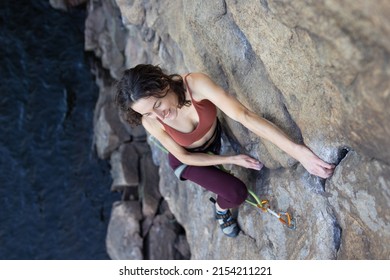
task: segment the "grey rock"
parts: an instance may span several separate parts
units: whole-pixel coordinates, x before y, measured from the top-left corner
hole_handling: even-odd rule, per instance
[[[128,134],[124,126],[120,121],[117,109],[113,106],[115,105],[111,102],[105,102],[101,107],[98,113],[98,118],[95,122],[94,133],[94,139],[97,151],[99,157],[103,159],[107,159],[114,150],[118,149],[121,143],[128,141],[132,139],[131,135]]]
[[[126,143],[121,145],[119,149],[111,154],[110,162],[111,166],[111,175],[113,179],[111,190],[114,191],[120,191],[127,187],[133,187],[138,186],[140,182],[139,167],[139,162],[140,158],[133,143]]]
[[[331,195],[328,200],[333,209],[337,220],[342,231],[341,236],[341,246],[338,254],[338,258],[343,259],[390,259],[390,214],[386,205],[390,205],[390,167],[382,164],[376,160],[371,160],[362,156],[352,150],[344,158],[340,167],[329,182],[327,186],[328,191]]]
[[[137,202],[132,202],[129,201],[125,202],[118,202],[114,203],[106,237],[106,244],[107,252],[111,259],[116,260],[143,260],[143,241],[140,235],[140,221],[142,217],[140,209],[140,204]]]
[[[140,196],[142,200],[142,212],[144,216],[149,217],[153,217],[157,212],[160,202],[162,198],[158,188],[159,184],[159,180],[158,167],[154,164],[151,155],[148,148],[148,153],[143,153],[140,163],[141,177],[141,181],[139,185]]]

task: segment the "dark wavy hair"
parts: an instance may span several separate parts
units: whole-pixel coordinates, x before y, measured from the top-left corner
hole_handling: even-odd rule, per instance
[[[142,115],[133,110],[131,107],[136,101],[142,98],[147,98],[151,97],[162,98],[168,93],[167,89],[168,87],[178,96],[178,107],[187,106],[191,105],[191,101],[186,99],[185,95],[186,89],[182,78],[179,74],[166,75],[160,67],[148,64],[139,64],[133,68],[125,70],[122,77],[116,85],[116,90],[115,103],[122,112],[127,122],[128,122],[132,125],[137,125],[141,124]]]

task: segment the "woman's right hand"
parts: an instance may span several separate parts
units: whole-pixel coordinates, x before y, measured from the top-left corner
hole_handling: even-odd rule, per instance
[[[305,145],[300,145],[299,148],[299,156],[298,158],[300,162],[310,174],[317,176],[318,176],[324,179],[328,178],[333,175],[334,170],[336,165],[325,162],[321,159]]]
[[[249,156],[243,154],[239,154],[239,155],[232,156],[232,163],[243,167],[252,169],[257,170],[261,170],[264,165],[259,161]]]

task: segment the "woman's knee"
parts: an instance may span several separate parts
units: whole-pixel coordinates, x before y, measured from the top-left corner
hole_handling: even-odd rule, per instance
[[[234,183],[228,186],[223,193],[218,195],[217,201],[220,207],[225,208],[235,208],[239,207],[242,203],[244,203],[248,195],[248,191],[246,185],[241,181]]]
[[[248,191],[246,186],[242,181],[237,178],[230,184],[229,188],[226,189],[225,198],[230,201],[230,202],[235,204],[238,205],[242,204],[247,198],[248,194]]]

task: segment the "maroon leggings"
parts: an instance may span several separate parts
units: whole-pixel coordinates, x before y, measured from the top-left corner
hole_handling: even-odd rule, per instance
[[[220,207],[225,209],[228,208],[233,208],[237,207],[244,202],[248,195],[248,191],[246,185],[241,180],[230,174],[214,166],[186,166],[180,176],[180,179],[185,180],[189,180],[216,194],[217,194],[217,202]],[[220,135],[216,135],[214,142],[208,147],[199,151],[190,151],[193,152],[212,152],[216,154],[219,153],[220,143]],[[184,164],[175,157],[169,153],[169,163],[173,170],[175,170],[180,166]]]
[[[222,208],[233,208],[237,207],[244,202],[247,197],[248,193],[246,186],[241,180],[230,174],[221,170],[214,166],[187,166],[181,174],[181,179],[189,180],[218,195],[217,200],[218,205]],[[183,164],[171,154],[169,154],[169,162],[171,167],[175,170],[179,166]]]

